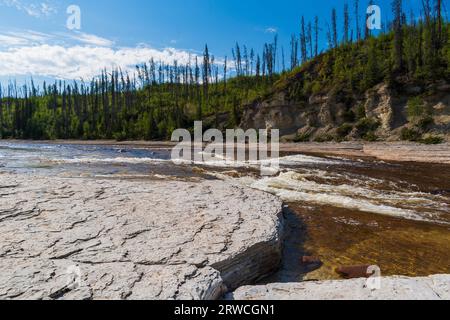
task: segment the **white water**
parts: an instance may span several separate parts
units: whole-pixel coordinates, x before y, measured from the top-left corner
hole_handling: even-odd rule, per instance
[[[239,182],[256,189],[276,195],[286,202],[296,202],[308,204],[326,205],[372,213],[419,221],[425,221],[443,224],[450,224],[440,218],[440,214],[448,214],[449,208],[447,204],[442,202],[442,197],[429,194],[396,190],[378,190],[373,187],[375,183],[380,182],[375,179],[359,180],[355,183],[349,184],[336,184],[335,180],[342,179],[337,175],[329,175],[327,171],[317,170],[312,170],[308,173],[301,173],[293,171],[285,171],[274,177],[256,178],[246,177],[238,179]],[[320,183],[309,179],[313,177],[319,177],[324,181],[329,181],[329,183]],[[357,179],[350,179],[345,182],[350,182]]]
[[[52,164],[53,167],[69,173],[74,167],[83,172],[90,170],[96,178],[115,176],[119,178],[134,177],[146,178],[150,173],[154,176],[159,174],[161,178],[170,176],[176,169],[198,166],[210,168],[206,172],[217,177],[230,180],[277,195],[286,202],[296,202],[303,204],[325,205],[419,221],[427,221],[449,225],[450,202],[448,197],[417,192],[417,188],[404,182],[393,180],[377,179],[364,174],[355,174],[346,169],[354,166],[367,165],[367,163],[339,158],[325,158],[302,155],[285,156],[276,160],[246,161],[234,161],[218,156],[206,162],[185,161],[171,162],[168,153],[156,152],[146,149],[135,149],[121,150],[113,147],[101,146],[71,146],[12,144],[2,145],[0,147],[0,165],[13,170],[24,167],[26,171],[30,164]],[[281,170],[268,177],[256,177],[254,173],[262,167],[269,167],[277,161]],[[241,171],[242,178],[231,178],[220,173],[219,168],[224,169],[230,168]],[[126,164],[127,168],[116,171],[114,165]],[[166,170],[154,172],[157,166],[164,166]],[[256,169],[252,175],[247,169]],[[89,166],[97,163],[101,166]]]
[[[81,157],[71,158],[51,159],[41,158],[43,160],[61,164],[98,164],[106,163],[115,164],[119,163],[136,164],[141,164],[163,162],[172,162],[177,165],[203,165],[209,167],[232,168],[252,168],[257,169],[262,166],[270,166],[278,162],[281,166],[293,166],[303,164],[336,164],[340,162],[336,160],[330,160],[316,157],[301,155],[295,155],[293,156],[288,156],[277,159],[272,159],[249,161],[245,161],[231,160],[224,157],[215,156],[214,158],[203,161],[191,161],[180,159],[173,160],[167,159],[154,158],[120,157],[109,158],[95,157]]]
[[[90,157],[88,158],[77,158],[69,159],[67,158],[50,160],[44,159],[48,161],[59,164],[118,164],[146,164],[162,162],[166,162],[170,161],[165,159],[149,158],[135,158],[127,157],[105,158],[96,158]]]

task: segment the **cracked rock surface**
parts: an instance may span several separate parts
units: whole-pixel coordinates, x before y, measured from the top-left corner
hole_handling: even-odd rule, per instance
[[[221,181],[186,182],[178,181],[135,181],[48,177],[25,174],[1,173],[0,181],[0,299],[217,299],[226,291],[252,282],[278,268],[281,257],[282,205],[278,199],[270,195]]]
[[[264,286],[251,286],[241,287],[232,294],[227,297],[228,299],[243,300],[450,300],[450,275],[434,275],[434,276],[414,278],[396,276],[392,277],[381,278],[379,290],[373,290],[367,287],[367,279],[358,279],[334,281],[271,284]]]

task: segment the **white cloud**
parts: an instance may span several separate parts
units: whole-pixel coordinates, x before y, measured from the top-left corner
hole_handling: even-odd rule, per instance
[[[114,41],[95,35],[80,32],[64,33],[54,33],[50,34],[38,32],[30,30],[23,30],[19,31],[12,31],[4,32],[0,31],[0,50],[2,47],[7,48],[22,46],[28,46],[44,44],[74,45],[76,44],[96,46],[106,47],[110,47],[114,45]]]
[[[52,35],[45,33],[30,30],[27,30],[23,31],[13,31],[9,32],[9,34],[15,36],[20,37],[29,41],[39,42],[43,42],[46,41],[52,37]]]
[[[108,39],[97,36],[92,34],[88,34],[79,32],[76,32],[76,33],[68,35],[71,38],[82,43],[95,46],[108,47],[113,46],[114,42]]]
[[[268,33],[277,33],[278,31],[278,29],[274,27],[269,27],[265,29],[265,32]]]
[[[12,47],[32,45],[40,44],[44,43],[54,36],[48,34],[27,30],[24,31],[12,31],[4,33],[0,33],[0,47],[8,47],[6,48]]]
[[[109,69],[114,66],[118,66],[126,71],[135,72],[135,65],[150,61],[151,57],[156,61],[160,61],[170,65],[176,60],[181,64],[189,63],[189,57],[192,56],[192,62],[197,54],[196,52],[171,48],[157,49],[151,48],[144,44],[139,44],[134,47],[117,47],[113,41],[96,35],[79,32],[51,33],[44,33],[28,30],[0,31],[0,78],[41,77],[73,80],[82,78],[89,79],[99,75],[104,68]],[[220,63],[221,59],[216,59],[216,63]]]
[[[21,37],[10,35],[4,35],[0,34],[0,42],[2,46],[13,46],[28,45],[29,43],[29,41],[28,40]]]
[[[16,8],[18,10],[24,12],[30,16],[38,18],[47,17],[58,12],[55,6],[51,4],[49,0],[41,1],[37,1],[15,0],[0,0],[0,5]]]
[[[44,2],[40,4],[41,13],[42,13],[47,16],[51,15],[52,14],[57,13],[57,12],[56,8],[50,5],[49,3]]]
[[[78,45],[67,47],[61,45],[57,45],[41,44],[43,45],[27,46],[8,49],[4,51],[0,51],[0,76],[10,77],[21,76],[48,77],[62,79],[89,79],[98,75],[103,68],[110,68],[113,66],[120,66],[123,70],[134,71],[136,65],[148,61],[152,58],[156,61],[161,61],[165,63],[173,63],[174,59],[181,63],[188,63],[191,52],[168,48],[160,50],[147,47],[125,48],[96,47],[92,46]]]

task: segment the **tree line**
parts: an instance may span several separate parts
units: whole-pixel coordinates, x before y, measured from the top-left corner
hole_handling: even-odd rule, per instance
[[[422,0],[422,11],[417,18],[412,11],[409,15],[403,11],[402,0],[392,0],[393,21],[384,24],[380,35],[376,38],[365,25],[367,17],[360,17],[360,0],[354,0],[352,9],[348,4],[344,4],[342,28],[338,27],[337,9],[333,8],[329,22],[322,23],[317,15],[311,22],[301,16],[298,33],[292,35],[287,59],[285,48],[279,44],[277,35],[271,42],[263,44],[261,52],[236,42],[231,51],[231,58],[216,59],[206,44],[202,56],[192,56],[186,64],[175,61],[171,64],[152,60],[136,66],[135,72],[126,72],[119,68],[101,71],[101,75],[88,81],[57,81],[37,87],[33,81],[22,86],[10,81],[6,87],[0,87],[0,138],[46,139],[168,139],[175,128],[190,128],[195,120],[204,120],[205,128],[212,127],[226,128],[238,126],[244,105],[269,92],[288,76],[293,74],[312,61],[322,58],[322,70],[309,82],[302,82],[301,95],[322,89],[330,82],[350,85],[352,90],[363,91],[383,80],[390,81],[398,74],[405,74],[412,79],[425,81],[449,77],[450,51],[448,40],[449,27],[441,0]],[[328,43],[328,52],[321,52],[320,39],[324,29]]]

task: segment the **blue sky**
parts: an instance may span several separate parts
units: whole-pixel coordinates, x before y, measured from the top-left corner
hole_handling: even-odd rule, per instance
[[[231,48],[236,41],[260,50],[264,42],[271,41],[275,33],[279,35],[280,42],[288,53],[290,34],[299,32],[300,17],[303,15],[307,21],[312,20],[316,14],[320,17],[322,29],[321,46],[326,47],[325,34],[326,22],[330,20],[331,9],[336,6],[340,22],[345,1],[337,0],[312,1],[292,0],[156,0],[94,0],[0,0],[0,81],[10,78],[23,79],[32,75],[36,78],[76,78],[94,76],[101,67],[109,67],[115,64],[130,68],[137,63],[148,60],[152,57],[169,62],[174,59],[182,61],[188,59],[189,54],[202,52],[205,42],[218,58],[231,55]],[[81,8],[81,30],[73,31],[66,29],[67,7],[73,3]],[[373,2],[381,7],[383,19],[390,19],[390,0],[379,0]],[[404,7],[407,12],[412,8],[419,13],[421,0],[404,0]],[[362,18],[368,5],[368,1],[360,0],[360,13]],[[353,26],[353,0],[348,0],[352,17]],[[361,25],[365,22],[361,19]]]

